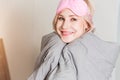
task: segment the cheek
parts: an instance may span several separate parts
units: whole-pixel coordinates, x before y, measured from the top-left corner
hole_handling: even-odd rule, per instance
[[[78,35],[80,35],[84,33],[85,32],[85,28],[83,22],[82,24],[80,23],[76,25],[75,24],[75,29]]]
[[[62,22],[57,22],[55,28],[55,30],[58,34],[61,26],[62,26]]]
[[[74,26],[76,30],[80,31],[84,29],[84,27],[83,23],[79,22],[75,24],[72,25]]]
[[[61,27],[63,22],[62,21],[58,21],[56,24],[56,27]]]

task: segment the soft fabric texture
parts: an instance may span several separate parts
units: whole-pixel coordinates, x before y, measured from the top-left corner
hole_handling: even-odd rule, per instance
[[[114,67],[115,67],[116,60],[120,51],[120,46],[117,44],[110,42],[103,41],[94,34],[90,32],[85,34],[79,38],[70,43],[64,43],[55,32],[53,32],[43,37],[41,49],[41,53],[39,58],[38,58],[35,70],[29,78],[28,80],[109,80],[110,77]]]
[[[73,11],[73,13],[74,13],[79,16],[84,16],[89,13],[89,10],[87,5],[84,0],[60,0],[60,2],[56,11],[58,15],[62,10],[63,10],[67,8]]]

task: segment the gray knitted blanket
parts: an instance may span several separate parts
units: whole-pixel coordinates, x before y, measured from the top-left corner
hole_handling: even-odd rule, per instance
[[[90,32],[77,39],[70,43],[64,43],[55,32],[53,32],[43,37],[42,41],[41,52],[41,53],[37,61],[36,67],[34,71],[28,80],[109,80],[110,77],[114,67],[115,67],[116,60],[120,51],[120,47],[118,44],[110,42],[104,41],[99,38],[94,34]]]

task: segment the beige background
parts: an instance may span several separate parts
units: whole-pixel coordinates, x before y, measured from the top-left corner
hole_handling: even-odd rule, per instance
[[[58,3],[58,0],[0,0],[0,37],[2,37],[4,39],[7,58],[8,61],[11,78],[11,80],[26,80],[31,73],[33,69],[35,61],[40,51],[40,45],[41,39],[43,35],[48,33],[52,31],[52,21],[55,14],[55,10]],[[96,34],[102,38],[103,39],[108,41],[112,41],[117,42],[117,14],[118,16],[117,5],[118,5],[116,0],[94,0],[93,2],[95,5],[96,10],[95,11],[94,22],[96,29]],[[118,60],[116,68],[116,71],[113,76],[117,77],[116,78],[116,80],[120,80],[119,74],[120,68],[120,63],[119,65],[120,60]]]

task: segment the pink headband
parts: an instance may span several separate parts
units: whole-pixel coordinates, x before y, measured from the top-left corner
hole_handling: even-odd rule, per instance
[[[83,16],[89,13],[88,7],[86,3],[85,4],[84,0],[61,0],[58,6],[57,10],[57,14],[59,14],[63,9],[67,8],[73,11],[76,15],[81,16]]]

